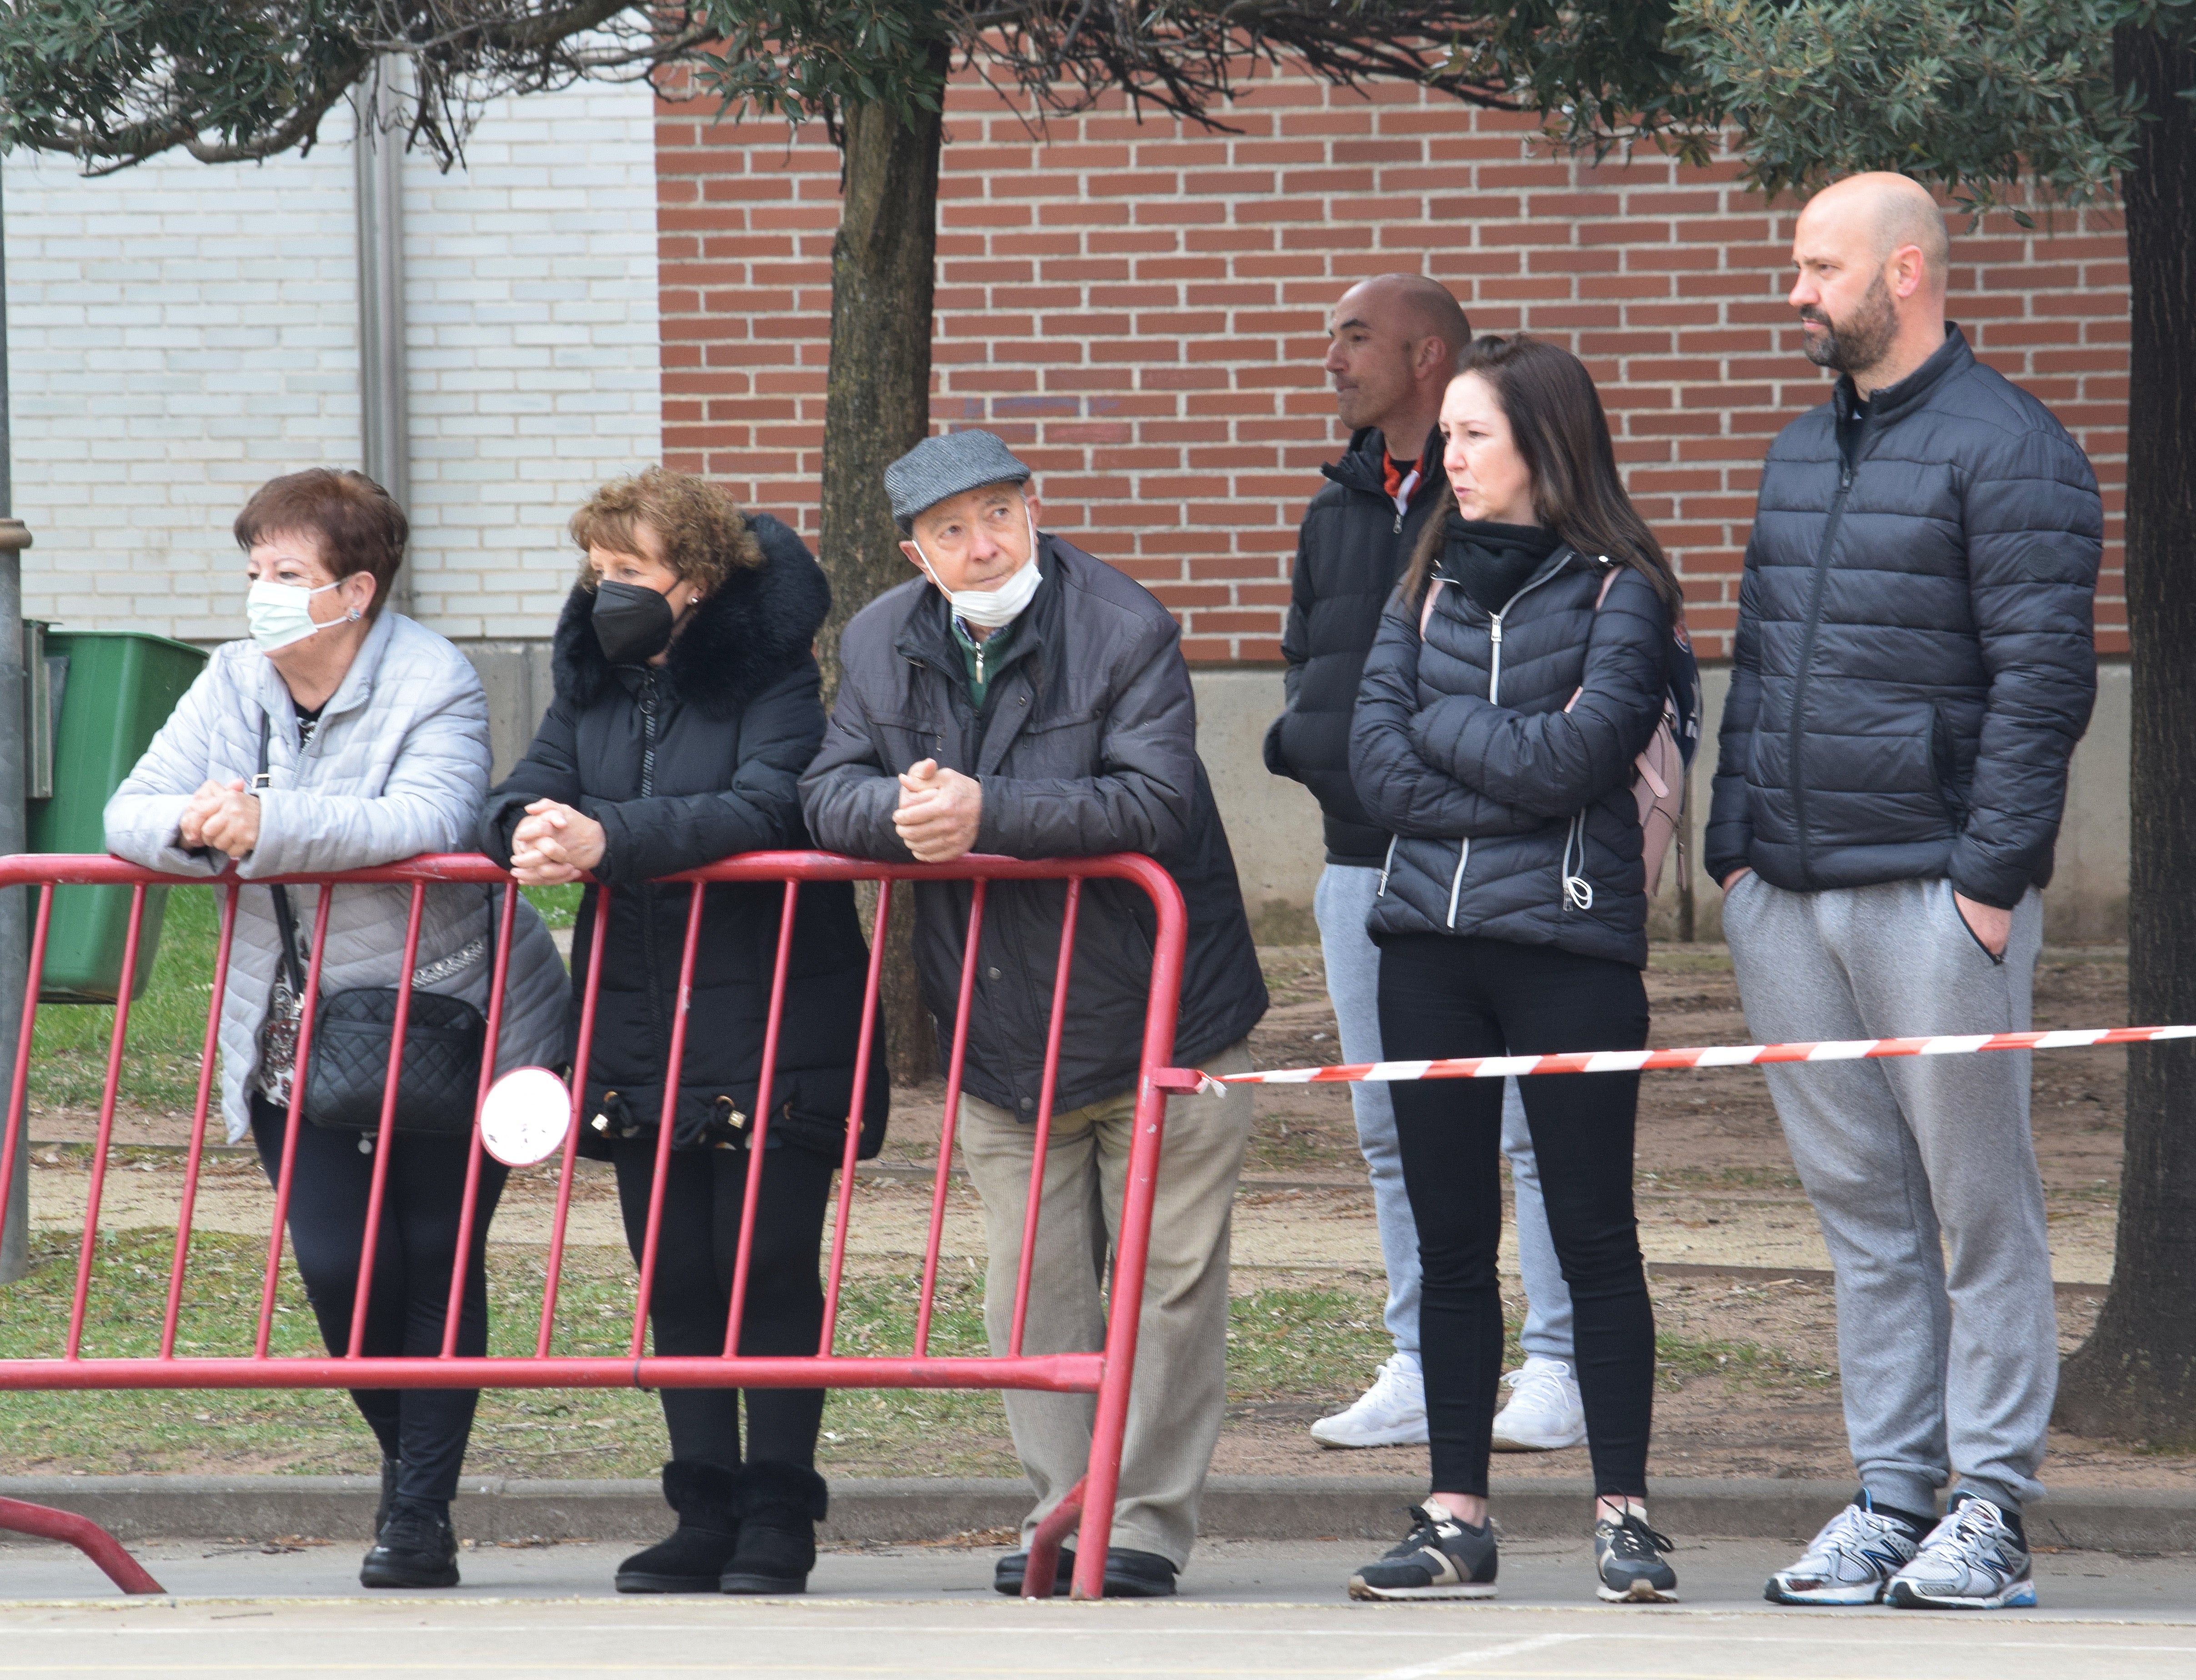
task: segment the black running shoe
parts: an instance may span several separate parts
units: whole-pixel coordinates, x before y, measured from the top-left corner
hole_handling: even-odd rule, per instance
[[[412,1498],[400,1495],[393,1498],[390,1515],[373,1548],[367,1554],[361,1568],[361,1585],[368,1588],[441,1588],[459,1585],[458,1545],[449,1521],[447,1504]]]
[[[1347,1591],[1352,1599],[1372,1600],[1492,1598],[1496,1593],[1497,1549],[1491,1525],[1476,1527],[1460,1522],[1443,1508],[1430,1504],[1408,1509],[1414,1524],[1404,1542],[1351,1577]]]
[[[1673,1542],[1649,1527],[1641,1517],[1628,1512],[1620,1522],[1598,1520],[1593,1529],[1599,1598],[1610,1602],[1677,1602],[1675,1573],[1657,1554],[1673,1551]]]

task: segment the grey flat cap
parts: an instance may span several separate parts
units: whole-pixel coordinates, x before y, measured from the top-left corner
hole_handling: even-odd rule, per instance
[[[884,478],[894,518],[904,525],[924,511],[968,490],[1001,482],[1025,483],[1032,476],[1031,469],[1015,457],[999,437],[985,430],[968,430],[929,436],[886,467]]]

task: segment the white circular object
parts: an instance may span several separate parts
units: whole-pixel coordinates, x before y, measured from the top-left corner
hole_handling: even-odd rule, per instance
[[[514,1070],[494,1082],[482,1106],[479,1123],[483,1144],[489,1155],[509,1167],[532,1165],[547,1158],[563,1147],[572,1123],[571,1094],[564,1082],[546,1067],[528,1066]]]

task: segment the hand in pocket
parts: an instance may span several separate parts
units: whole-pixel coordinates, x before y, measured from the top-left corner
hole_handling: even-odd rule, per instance
[[[1985,904],[1954,891],[1954,905],[1971,935],[1994,960],[2002,960],[2008,944],[2013,912]]]

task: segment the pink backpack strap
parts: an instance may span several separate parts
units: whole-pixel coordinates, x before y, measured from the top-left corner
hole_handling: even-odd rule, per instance
[[[1436,596],[1442,586],[1444,580],[1437,576],[1429,581],[1422,606],[1419,628],[1422,641],[1430,621]]]

